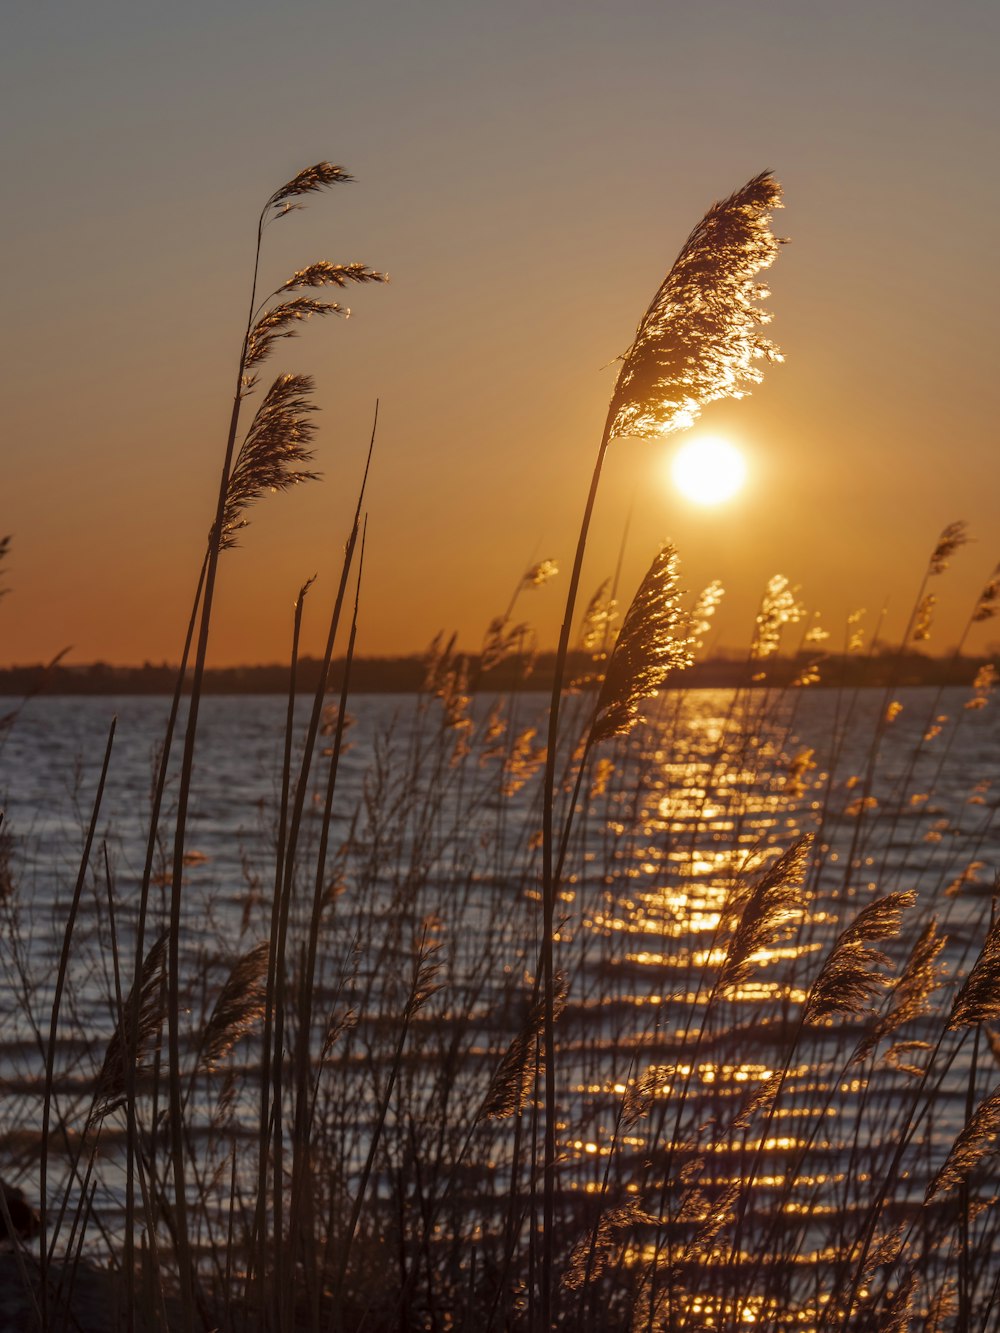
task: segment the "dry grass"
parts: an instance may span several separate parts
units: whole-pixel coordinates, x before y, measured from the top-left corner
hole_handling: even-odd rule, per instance
[[[152,785],[144,866],[118,864],[98,792],[84,814],[85,846],[70,893],[60,895],[55,980],[36,973],[37,939],[16,838],[0,825],[0,878],[8,1060],[2,1129],[12,1175],[41,1194],[45,1228],[37,1256],[26,1234],[15,1250],[36,1327],[68,1327],[85,1261],[108,1265],[107,1327],[240,1330],[655,1330],[987,1328],[1000,1317],[996,1218],[987,1166],[999,1132],[989,1024],[1000,1018],[996,928],[985,889],[997,850],[993,798],[961,781],[962,739],[991,720],[985,679],[941,731],[941,697],[915,699],[913,720],[870,692],[765,687],[772,657],[805,613],[785,578],[771,580],[750,633],[744,686],[725,695],[684,693],[682,669],[699,644],[722,589],[685,600],[674,551],[659,552],[611,643],[606,587],[584,617],[589,682],[564,696],[560,666],[550,710],[529,695],[490,696],[489,672],[503,660],[532,670],[532,631],[514,615],[521,596],[557,576],[551,560],[528,570],[474,663],[442,641],[428,654],[427,687],[402,714],[368,727],[364,778],[345,776],[350,674],[361,593],[362,491],[332,604],[323,677],[303,720],[293,692],[306,584],[294,609],[290,694],[267,853],[248,863],[245,893],[193,896],[195,861],[186,833],[217,560],[261,494],[312,478],[311,382],[278,376],[235,449],[254,366],[306,317],[336,308],[287,291],[381,280],[363,264],[305,266],[259,307],[253,292],[212,533],[183,656],[194,654],[194,691],[181,758],[172,756],[179,692]],[[755,380],[755,359],[774,352],[757,334],[757,273],[776,253],[768,222],[778,186],[765,174],[708,213],[658,292],[624,361],[600,453],[617,433],[678,426],[702,403]],[[300,174],[268,199],[257,230],[347,174],[324,162]],[[936,579],[966,537],[952,524],[933,547],[905,639],[919,639]],[[328,712],[325,685],[335,643],[346,632],[348,668],[337,708]],[[803,644],[801,682],[823,674],[816,638]],[[565,664],[587,521],[566,599]],[[970,624],[996,609],[995,576],[970,612]]]

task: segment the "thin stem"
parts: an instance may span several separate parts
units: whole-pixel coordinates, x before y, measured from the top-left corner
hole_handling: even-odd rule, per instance
[[[609,412],[599,448],[579,534],[555,662],[549,714],[546,764],[543,791],[543,910],[542,973],[544,993],[543,1044],[545,1067],[545,1135],[543,1165],[543,1244],[541,1281],[542,1325],[547,1331],[552,1325],[552,1304],[554,1237],[554,1200],[556,1145],[556,1078],[554,1044],[554,978],[553,945],[555,907],[558,885],[554,864],[554,795],[559,713],[569,643],[587,539],[605,455],[609,444],[612,417]]]

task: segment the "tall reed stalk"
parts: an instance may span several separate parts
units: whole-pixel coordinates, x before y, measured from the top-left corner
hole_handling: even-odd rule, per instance
[[[558,883],[555,874],[554,800],[560,707],[567,657],[586,545],[607,449],[613,440],[631,435],[651,439],[691,426],[705,404],[727,397],[739,397],[762,377],[757,360],[780,358],[775,347],[758,332],[767,317],[757,304],[765,293],[756,275],[774,261],[779,243],[770,229],[771,211],[780,205],[780,187],[767,171],[712,208],[693,231],[641,319],[631,346],[623,357],[596,458],[571,571],[556,655],[548,721],[546,766],[543,789],[542,866],[543,923],[541,971],[544,1000],[545,1136],[543,1167],[543,1246],[541,1280],[542,1322],[546,1330],[552,1326],[556,1144],[556,1075],[554,1025],[555,980],[553,950]]]
[[[343,169],[323,161],[299,173],[268,198],[258,219],[247,321],[240,348],[229,428],[226,440],[213,525],[210,534],[178,790],[170,897],[168,969],[168,1098],[176,1232],[185,1333],[193,1328],[192,1266],[187,1224],[187,1207],[182,1116],[180,956],[184,851],[201,698],[220,553],[233,542],[247,506],[267,489],[277,489],[314,476],[288,466],[308,458],[306,446],[313,427],[304,413],[312,410],[304,399],[312,384],[302,377],[280,376],[264,398],[233,468],[243,402],[256,386],[258,371],[278,340],[295,335],[297,325],[312,316],[344,313],[338,303],[285,294],[310,288],[385,280],[383,275],[362,265],[339,265],[323,260],[298,271],[258,305],[258,284],[264,229],[269,223],[300,207],[301,198],[351,179]]]

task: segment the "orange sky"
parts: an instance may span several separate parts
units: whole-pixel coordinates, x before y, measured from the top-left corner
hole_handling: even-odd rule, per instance
[[[674,539],[692,592],[717,576],[729,590],[719,630],[723,643],[746,643],[760,589],[774,572],[788,575],[835,636],[851,609],[888,607],[887,634],[899,632],[939,529],[964,517],[976,538],[939,583],[940,611],[930,649],[948,648],[1000,554],[995,259],[997,105],[994,82],[1000,11],[986,3],[736,3],[511,4],[335,5],[228,3],[139,13],[128,4],[19,8],[4,52],[5,208],[4,432],[0,532],[14,534],[0,610],[0,664],[38,661],[71,644],[73,661],[176,661],[214,500],[248,284],[256,213],[265,197],[300,167],[326,156],[358,176],[272,228],[263,257],[271,287],[310,259],[363,260],[392,274],[390,286],[351,292],[351,321],[314,323],[281,347],[267,368],[315,374],[321,407],[316,464],[326,479],[259,504],[239,549],[224,557],[211,657],[217,664],[279,660],[287,653],[293,596],[317,572],[304,650],[319,651],[377,396],[381,398],[358,651],[371,654],[417,651],[442,627],[472,650],[527,565],[548,556],[568,567],[619,353],[688,232],[710,203],[770,167],[786,188],[776,230],[792,238],[770,273],[772,336],[787,356],[748,400],[711,405],[697,428],[728,437],[745,450],[752,480],[740,497],[715,511],[695,508],[670,488],[667,461],[685,437],[615,443],[607,461],[583,583],[584,596],[612,570],[634,495],[622,590],[632,589],[662,539]],[[557,631],[565,577],[521,603],[548,642]],[[976,629],[970,649],[1000,641],[997,622]]]

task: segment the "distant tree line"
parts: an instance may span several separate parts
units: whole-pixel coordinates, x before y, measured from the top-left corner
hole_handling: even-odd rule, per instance
[[[998,657],[932,657],[914,652],[884,651],[869,655],[830,655],[820,660],[804,655],[770,658],[765,662],[749,662],[745,656],[721,655],[698,662],[673,678],[679,688],[715,688],[743,686],[784,687],[806,678],[807,669],[814,664],[819,677],[809,688],[873,686],[970,685],[984,665],[1000,666]],[[0,668],[0,696],[22,696],[37,693],[68,695],[160,695],[174,691],[177,667],[166,663],[120,667],[99,661],[89,664],[28,665]],[[528,667],[526,661],[513,655],[484,673],[476,654],[468,655],[468,691],[503,692],[551,689],[555,654],[542,652]],[[355,658],[351,671],[352,693],[412,693],[424,687],[427,669],[425,657],[415,656]],[[262,694],[287,692],[289,676],[288,664],[208,668],[205,680],[206,692],[218,694]],[[304,658],[298,663],[297,688],[305,693],[315,690],[321,665],[319,659]],[[569,677],[583,683],[601,667],[588,653],[571,654]],[[333,663],[329,689],[339,690],[343,679],[344,661]]]

